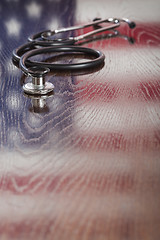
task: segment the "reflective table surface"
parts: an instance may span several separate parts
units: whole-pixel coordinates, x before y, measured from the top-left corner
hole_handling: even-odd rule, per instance
[[[28,0],[1,0],[0,6],[0,152],[0,239],[25,240],[31,239],[78,240],[160,240],[160,235],[160,69],[160,4],[158,0],[152,1],[98,0],[48,0],[44,1]],[[136,22],[136,28],[131,31],[125,23],[120,26],[118,36],[107,38],[102,36],[98,40],[85,42],[82,47],[88,47],[102,51],[105,55],[105,63],[102,67],[85,72],[53,72],[47,76],[47,80],[54,84],[55,88],[54,94],[47,98],[31,97],[24,94],[22,87],[23,83],[30,80],[23,75],[21,70],[14,66],[12,62],[12,51],[19,46],[27,41],[28,36],[46,29],[53,29],[91,22],[95,17],[106,18],[111,17],[128,18]],[[60,61],[72,61],[71,56],[63,56]],[[85,33],[80,29],[76,34]],[[52,60],[52,56],[47,56]]]

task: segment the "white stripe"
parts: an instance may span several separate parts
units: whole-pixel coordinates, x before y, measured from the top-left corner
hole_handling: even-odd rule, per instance
[[[109,1],[103,0],[97,2],[97,0],[92,0],[92,2],[83,0],[77,0],[76,5],[77,5],[76,10],[77,10],[76,15],[77,15],[80,22],[88,21],[88,15],[90,18],[90,20],[92,20],[96,17],[106,18],[113,17],[120,17],[118,18],[126,17],[130,18],[132,21],[136,19],[141,22],[145,21],[146,23],[150,22],[159,21],[159,13],[160,7],[159,0],[150,1],[150,0],[142,1],[134,0],[136,1],[128,0],[123,2],[118,0],[113,1]]]
[[[76,175],[87,174],[92,168],[92,171],[103,174],[103,172],[109,172],[115,171],[120,172],[129,171],[131,168],[132,156],[126,156],[122,154],[117,153],[117,154],[113,153],[93,152],[95,153],[90,152],[86,155],[84,151],[79,151],[79,154],[77,156],[77,151],[70,150],[69,152],[64,150],[65,151],[63,155],[61,153],[60,158],[56,149],[50,149],[49,155],[46,151],[41,152],[37,152],[30,154],[29,151],[23,155],[15,151],[7,152],[1,150],[0,165],[0,175],[3,176],[7,175],[9,172],[10,177],[14,177],[14,174],[17,174],[18,177],[22,177],[29,176],[30,179],[34,178],[39,177],[43,179],[51,176],[51,179],[59,175]],[[123,162],[119,161],[123,157]],[[39,155],[38,160],[36,159]],[[109,160],[112,159],[112,161]]]
[[[88,103],[79,102],[79,106],[77,106],[75,111],[74,118],[74,124],[77,130],[82,133],[94,135],[98,134],[102,134],[110,132],[117,133],[115,132],[124,133],[133,132],[142,131],[146,131],[158,128],[159,130],[160,122],[160,108],[159,104],[150,104],[150,105],[142,103],[123,102],[123,101],[111,103],[104,103],[102,104],[96,100]]]
[[[83,216],[90,217],[90,219],[106,217],[115,218],[117,217],[117,212],[121,217],[125,211],[125,217],[130,217],[134,216],[135,210],[139,217],[140,218],[144,218],[143,214],[147,215],[150,214],[154,215],[158,204],[155,202],[153,207],[150,209],[150,198],[145,198],[144,199],[145,195],[143,195],[143,206],[138,202],[142,199],[136,195],[130,194],[113,193],[109,192],[106,196],[100,195],[94,196],[94,202],[93,200],[93,196],[89,194],[81,195],[81,193],[76,193],[76,195],[70,196],[58,196],[53,193],[52,198],[50,195],[24,196],[17,196],[9,194],[3,194],[3,197],[0,198],[0,214],[3,222],[18,223],[29,220],[33,221],[40,219],[45,218],[49,221],[51,218],[56,220],[58,216],[64,216],[64,218],[61,218],[61,224],[67,220],[65,219],[70,219],[70,221],[79,221],[81,218],[83,221]],[[149,196],[147,192],[145,196]],[[114,211],[112,210],[114,205]]]
[[[116,87],[120,87],[121,84],[131,87],[131,84],[136,83],[141,83],[151,81],[154,83],[155,81],[159,81],[159,67],[156,60],[160,58],[160,48],[149,48],[145,47],[139,48],[129,45],[129,43],[126,43],[126,47],[109,49],[107,43],[105,48],[99,48],[105,55],[105,66],[98,72],[93,75],[82,75],[80,79],[81,82],[84,81],[84,84],[88,82],[98,84],[102,83],[109,84],[115,83],[120,84]]]

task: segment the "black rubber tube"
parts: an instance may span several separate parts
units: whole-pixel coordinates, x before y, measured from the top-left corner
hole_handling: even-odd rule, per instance
[[[41,47],[42,45],[47,47],[48,46],[58,46],[73,45],[75,44],[76,40],[74,40],[74,38],[58,39],[45,39],[45,41],[43,37],[42,39],[43,34],[51,32],[50,30],[45,30],[47,31],[40,32],[33,35],[29,37],[28,36],[28,40],[29,42],[33,42],[33,41],[40,45]]]
[[[104,62],[105,57],[103,53],[97,50],[92,49],[88,48],[81,47],[75,46],[64,46],[62,47],[58,46],[56,47],[44,47],[39,49],[31,50],[30,51],[25,53],[20,59],[20,67],[24,73],[28,74],[28,68],[31,67],[36,66],[41,68],[43,67],[48,68],[51,70],[81,70],[89,68],[93,68],[98,66]],[[38,55],[47,53],[51,53],[53,52],[61,52],[78,53],[82,53],[87,54],[90,56],[95,57],[95,58],[89,61],[78,63],[72,63],[65,64],[54,63],[56,64],[43,62],[35,61],[30,61],[29,58]]]
[[[19,47],[13,50],[12,55],[12,59],[18,63],[19,63],[21,56],[27,52],[28,51],[35,49],[36,46],[38,46],[40,45],[35,42],[29,42],[27,43],[23,45],[22,45]]]
[[[65,45],[74,45],[75,41],[74,39],[67,39],[51,40],[46,41],[42,40],[37,41],[36,37],[40,37],[40,34],[45,32],[41,32],[41,33],[36,34],[29,38],[30,41],[27,43],[13,50],[12,57],[12,59],[18,63],[19,63],[21,56],[28,51],[32,50],[39,46],[42,47],[56,46],[55,47],[61,46],[61,47]]]

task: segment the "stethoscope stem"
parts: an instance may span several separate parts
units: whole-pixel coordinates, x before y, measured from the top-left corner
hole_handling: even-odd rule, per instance
[[[81,35],[78,36],[73,38],[75,41],[79,41],[89,37],[105,31],[110,30],[111,30],[120,26],[120,23],[115,23],[117,24],[113,24],[107,27],[103,27],[93,31],[89,32],[85,34]]]
[[[42,39],[46,40],[50,40],[47,38],[55,35],[57,35],[55,34],[66,32],[73,31],[81,29],[84,29],[92,26],[93,27],[99,24],[104,23],[113,23],[113,24],[106,27],[101,28],[101,31],[97,31],[93,30],[89,31],[87,34],[80,35],[77,37],[71,38],[74,39],[76,41],[81,40],[87,37],[92,36],[100,32],[104,32],[104,31],[113,29],[120,26],[119,20],[115,18],[110,18],[108,19],[99,19],[88,24],[75,26],[64,28],[58,29],[51,31],[45,31],[45,32],[41,34]],[[34,38],[30,38],[29,40],[33,39]],[[56,41],[56,40],[57,39],[53,40]]]
[[[54,85],[52,83],[48,82],[45,81],[45,75],[51,70],[47,68],[42,66],[43,67],[39,66],[41,67],[34,66],[34,67],[25,68],[24,73],[28,75],[32,78],[32,81],[33,82],[24,84],[23,89],[25,93],[33,95],[37,94],[40,95],[45,95],[49,93],[53,92],[54,88]]]

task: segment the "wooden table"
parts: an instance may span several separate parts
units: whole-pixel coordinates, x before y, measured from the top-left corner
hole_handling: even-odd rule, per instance
[[[43,239],[64,240],[160,240],[160,235],[160,13],[160,4],[159,0],[151,1],[132,1],[118,0],[112,1],[100,0],[32,1],[6,1],[2,0],[0,4],[0,90],[0,217],[0,239],[25,240],[39,240]],[[26,42],[28,36],[39,31],[46,29],[82,24],[92,21],[96,17],[106,18],[111,17],[126,17],[136,22],[137,26],[132,31],[124,22],[119,29],[119,36],[115,38],[104,38],[84,44],[83,46],[101,50],[105,55],[105,65],[100,69],[93,69],[89,72],[79,74],[55,72],[48,76],[48,80],[55,85],[55,95],[45,100],[36,100],[24,96],[22,88],[23,80],[22,72],[12,64],[11,58],[13,49]]]

